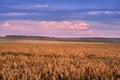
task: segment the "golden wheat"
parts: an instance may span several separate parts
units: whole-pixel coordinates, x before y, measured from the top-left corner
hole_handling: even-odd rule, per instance
[[[58,44],[44,44],[16,43],[1,43],[0,46],[0,80],[120,80],[120,45],[118,44]]]

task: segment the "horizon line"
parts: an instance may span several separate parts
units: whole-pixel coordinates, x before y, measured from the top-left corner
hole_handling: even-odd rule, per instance
[[[59,37],[55,36],[51,36],[39,35],[40,36],[36,35],[5,35],[1,36],[0,34],[0,37],[40,37],[53,38],[120,38],[120,37],[114,37],[102,36],[97,37],[99,36],[94,36],[86,37],[88,36],[82,37],[84,36],[80,37],[82,36],[76,37],[70,37],[68,36],[64,37],[66,36]]]

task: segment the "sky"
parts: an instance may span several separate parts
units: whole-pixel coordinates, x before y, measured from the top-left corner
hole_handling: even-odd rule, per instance
[[[120,0],[0,0],[0,36],[11,35],[17,35],[36,36],[41,36],[60,37],[109,37],[120,38],[120,4],[119,6]]]

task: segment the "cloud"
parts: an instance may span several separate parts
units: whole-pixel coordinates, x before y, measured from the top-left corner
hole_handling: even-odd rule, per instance
[[[3,25],[3,27],[10,27],[11,25],[10,26],[9,22],[4,22]]]
[[[104,11],[104,14],[111,15],[116,14],[114,12],[110,11]]]
[[[92,32],[90,31],[89,30],[92,30],[94,32],[92,33],[94,36],[96,36],[96,37],[107,37],[108,36],[110,37],[111,36],[111,37],[118,37],[118,36],[120,37],[119,35],[120,34],[120,31],[119,31],[120,30],[120,26],[119,26],[120,24],[117,24],[113,22],[116,22],[116,20],[110,23],[102,23],[97,21],[89,21],[86,23],[91,24],[89,25],[89,30],[88,31],[86,31],[86,33]],[[119,20],[118,20],[119,21]],[[114,24],[113,23],[114,23]]]
[[[118,35],[119,33],[119,28],[120,30],[119,24],[115,24],[115,25],[111,23],[110,24],[106,23],[103,23],[95,21],[84,21],[78,20],[70,21],[64,20],[66,21],[44,21],[22,20],[6,20],[8,21],[1,22],[0,25],[0,30],[1,34],[4,33],[8,34],[10,33],[15,34],[19,33],[20,35],[20,33],[24,35],[34,35],[41,36],[39,35],[50,36],[58,36],[56,37],[64,36],[73,37],[77,36],[80,37],[80,36],[84,37],[89,36],[87,37],[92,36],[97,36],[95,37],[104,36],[120,36]]]
[[[1,13],[0,15],[3,16],[9,16],[13,17],[18,16],[25,16],[30,15],[28,16],[33,15],[39,15],[36,13],[28,13],[16,12],[12,12],[10,13]]]
[[[90,15],[97,15],[101,13],[96,11],[92,11],[87,13]]]
[[[2,26],[2,29],[6,30],[7,33],[8,29],[10,31],[13,33],[17,33],[14,31],[18,31],[22,33],[27,34],[29,32],[30,35],[42,35],[57,36],[62,36],[66,35],[64,36],[77,35],[75,34],[80,35],[90,35],[94,32],[93,31],[89,29],[89,24],[84,21],[79,20],[71,21],[66,21],[68,20],[64,21],[40,21],[24,20],[8,20],[6,21],[1,25],[0,26]]]
[[[93,34],[94,33],[93,30],[88,30],[84,32],[87,34]]]
[[[16,30],[23,31],[34,32],[34,30],[29,28],[30,27],[28,27],[17,25],[15,25],[20,23],[16,23],[14,24],[8,21],[6,23],[5,21],[2,25],[2,28],[9,30]]]
[[[9,20],[5,22],[4,21],[3,26],[24,26],[24,27],[28,26],[26,27],[31,26],[32,27],[33,26],[43,29],[51,29],[49,30],[53,29],[58,30],[56,29],[61,30],[84,30],[88,29],[89,25],[89,24],[83,21],[78,21],[80,20],[74,21],[39,21],[25,20],[21,21],[23,20]]]
[[[19,7],[22,9],[41,9],[48,8],[50,6],[47,4],[36,4],[32,5],[26,6]]]
[[[97,15],[104,14],[109,15],[120,14],[120,11],[91,11],[86,14],[93,15]]]
[[[51,29],[74,29],[72,30],[76,29],[79,30],[88,29],[89,24],[85,23],[87,22],[81,21],[40,21],[38,24],[42,27],[48,28]]]

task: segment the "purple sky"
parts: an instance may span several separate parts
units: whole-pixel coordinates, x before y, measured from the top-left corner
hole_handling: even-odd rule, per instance
[[[120,0],[74,0],[53,0],[51,3],[51,0],[5,0],[0,0],[0,36],[11,35],[20,35],[37,36],[41,36],[60,37],[116,37],[120,38],[120,4],[119,6]]]

